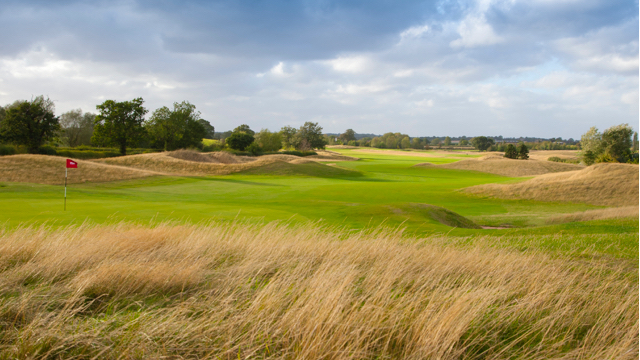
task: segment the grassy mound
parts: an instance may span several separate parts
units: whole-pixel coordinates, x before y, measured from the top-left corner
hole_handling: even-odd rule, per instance
[[[57,156],[37,155],[14,155],[0,157],[0,181],[37,183],[55,185],[64,184],[64,177],[66,162],[66,158]],[[141,178],[150,176],[161,175],[157,172],[135,169],[92,162],[79,160],[77,169],[69,169],[68,183],[103,182]]]
[[[363,175],[359,172],[318,163],[317,162],[304,159],[295,159],[290,162],[279,161],[268,163],[245,170],[240,171],[239,174],[256,175],[269,175],[292,176],[330,177],[358,177]]]
[[[576,171],[542,175],[520,183],[510,184],[489,184],[474,186],[463,190],[471,194],[509,199],[528,199],[544,201],[560,201],[586,203],[596,205],[614,206],[637,205],[639,197],[639,174],[637,165],[609,163],[601,163]],[[548,162],[552,164],[562,164],[556,163]]]
[[[442,207],[426,204],[410,204],[410,207],[415,209],[424,215],[441,223],[442,224],[452,227],[472,229],[480,229],[481,227],[469,219],[461,215]]]
[[[448,169],[471,170],[512,177],[541,175],[544,174],[571,171],[583,169],[584,167],[580,165],[537,160],[517,160],[496,156],[489,156],[478,159],[463,160],[456,162],[436,166]],[[430,166],[425,164],[419,164],[415,166]]]
[[[278,225],[216,224],[204,225],[159,225],[152,228],[132,225],[86,226],[53,229],[42,227],[0,231],[0,317],[3,344],[20,344],[0,347],[0,358],[22,359],[39,358],[229,358],[292,359],[544,359],[575,358],[614,359],[637,357],[638,346],[638,287],[637,260],[614,262],[598,257],[591,259],[547,255],[524,247],[517,251],[496,247],[504,239],[492,237],[471,240],[451,237],[405,238],[397,231],[341,232],[310,225],[295,227]]]
[[[628,206],[624,207],[620,207],[590,210],[582,212],[572,213],[553,216],[546,221],[550,224],[555,224],[571,222],[584,221],[627,218],[638,218],[640,214],[638,206]]]
[[[236,173],[253,174],[294,175],[292,174],[327,177],[345,176],[359,176],[358,172],[334,168],[316,163],[312,163],[297,156],[282,154],[265,155],[258,157],[248,157],[238,156],[224,152],[206,153],[205,154],[187,150],[181,150],[172,152],[136,155],[109,159],[97,160],[103,163],[123,166],[175,175],[188,176],[224,175]]]

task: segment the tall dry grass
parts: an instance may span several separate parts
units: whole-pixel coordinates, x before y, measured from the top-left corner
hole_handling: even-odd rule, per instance
[[[478,195],[510,199],[530,199],[544,201],[554,201],[577,202],[608,206],[625,206],[638,205],[639,199],[639,172],[638,165],[613,163],[600,163],[575,171],[541,175],[523,182],[511,184],[486,184],[465,188],[465,192]]]
[[[584,166],[574,164],[535,160],[517,160],[505,158],[501,155],[489,155],[482,158],[463,160],[448,164],[437,165],[438,167],[450,169],[469,170],[477,171],[512,177],[541,175],[543,174],[563,172],[579,170],[584,168]]]
[[[37,155],[28,155],[22,154],[20,155],[4,156],[0,157],[0,181],[37,183],[55,185],[64,184],[64,178],[66,162],[66,158],[57,156]],[[103,182],[141,178],[162,175],[162,173],[152,171],[136,169],[115,165],[109,165],[88,161],[78,160],[79,165],[77,169],[70,169],[68,176],[68,183]]]
[[[554,224],[581,221],[612,219],[624,218],[631,217],[638,218],[640,214],[638,206],[627,206],[625,207],[620,207],[590,210],[582,212],[571,213],[554,216],[548,219],[547,218],[547,223]]]
[[[104,226],[72,226],[60,229],[30,228],[0,231],[0,358],[180,358],[367,359],[552,358],[631,359],[638,358],[638,273],[626,262],[552,257],[536,251],[515,251],[488,246],[497,239],[487,238],[465,248],[445,237],[418,239],[404,237],[401,232],[381,230],[360,232],[332,231],[313,225],[304,226],[225,224],[203,225],[161,225],[150,227],[127,224]]]

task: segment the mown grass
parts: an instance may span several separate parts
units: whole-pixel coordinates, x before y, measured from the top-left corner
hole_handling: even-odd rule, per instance
[[[377,229],[353,232],[309,223],[303,225],[231,223],[213,223],[197,225],[181,224],[70,226],[61,228],[39,227],[0,230],[0,358],[32,358],[119,359],[166,358],[370,359],[399,358],[477,359],[498,358],[541,359],[556,358],[637,359],[638,343],[638,281],[637,260],[617,259],[595,253],[564,251],[551,255],[534,247],[515,247],[491,236],[470,238],[449,236],[409,237],[397,229]],[[535,243],[535,239],[521,236],[520,244]]]

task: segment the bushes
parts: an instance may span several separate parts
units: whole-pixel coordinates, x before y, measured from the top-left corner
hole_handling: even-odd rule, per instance
[[[277,154],[282,154],[293,155],[302,157],[314,155],[316,155],[318,154],[314,151],[305,151],[292,150],[288,151],[274,152]]]
[[[567,159],[554,156],[555,157],[550,157],[546,160],[548,161],[565,163],[578,164],[580,163],[580,161],[576,159]]]
[[[17,153],[17,150],[15,146],[13,145],[1,145],[0,143],[0,156],[9,155],[13,155]]]

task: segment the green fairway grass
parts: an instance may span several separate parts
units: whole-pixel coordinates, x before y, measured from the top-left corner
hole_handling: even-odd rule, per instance
[[[67,211],[63,211],[63,188],[58,186],[18,183],[5,183],[0,186],[0,217],[7,226],[48,223],[62,225],[87,221],[100,223],[125,220],[142,222],[176,220],[190,222],[243,219],[253,221],[317,221],[333,226],[355,229],[381,225],[406,228],[406,232],[422,234],[444,233],[458,235],[535,233],[539,234],[572,233],[638,233],[638,221],[615,226],[597,223],[578,226],[568,224],[531,228],[542,224],[551,215],[588,210],[597,207],[583,204],[550,203],[522,200],[505,200],[474,197],[461,193],[460,189],[479,184],[512,182],[524,180],[478,172],[413,166],[422,162],[445,163],[457,161],[456,157],[420,157],[411,152],[398,151],[398,155],[364,153],[355,149],[338,149],[341,154],[358,157],[359,161],[336,162],[333,166],[324,166],[314,163],[284,166],[277,169],[264,168],[234,175],[210,177],[157,177],[108,183],[71,184],[68,189]],[[421,204],[435,205],[458,214],[482,226],[506,226],[526,229],[471,229],[445,225]]]

